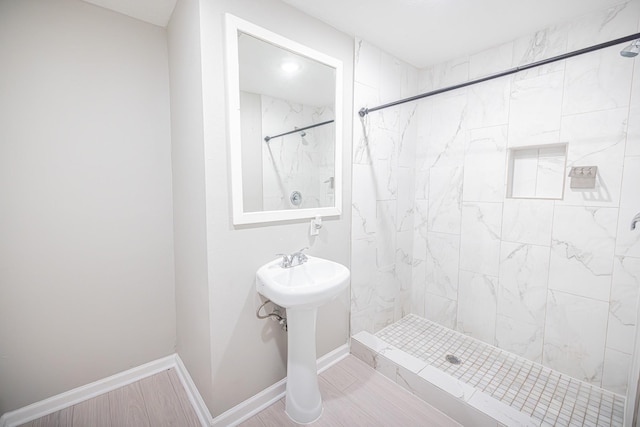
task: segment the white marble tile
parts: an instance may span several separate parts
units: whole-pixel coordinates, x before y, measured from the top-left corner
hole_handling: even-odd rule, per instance
[[[390,344],[381,339],[377,337],[372,333],[365,331],[353,334],[351,338],[351,343],[357,342],[366,347],[374,354],[376,354],[381,351],[388,348],[392,347]]]
[[[493,345],[495,342],[495,335],[497,304],[497,292],[498,278],[462,270],[460,270],[459,279],[459,293],[457,319],[456,330],[480,340]]]
[[[463,393],[463,399],[459,399],[448,393],[443,393],[441,388],[434,384],[430,381],[399,367],[397,371],[397,383],[426,402],[430,402],[440,410],[464,426],[483,427],[496,427],[496,420],[477,409],[467,404],[464,399],[464,390]],[[471,398],[473,394],[467,397]],[[457,391],[454,387],[453,391]]]
[[[393,346],[388,346],[380,350],[378,354],[378,359],[381,356],[387,359],[391,362],[402,367],[410,372],[417,373],[424,369],[427,365],[427,363]]]
[[[417,259],[426,260],[428,224],[428,209],[426,200],[416,200],[414,207],[414,219],[413,256]]]
[[[413,234],[411,230],[405,231],[396,233],[396,257],[395,266],[396,274],[400,283],[400,289],[403,291],[410,291],[412,282],[413,258],[412,251],[413,253]]]
[[[554,72],[528,79],[516,80],[512,83],[510,100],[509,123],[509,146],[516,146],[557,143],[559,133],[562,102],[564,72]]]
[[[469,57],[469,79],[475,79],[500,72],[511,67],[514,47],[512,42],[508,42],[472,55]]]
[[[415,181],[414,168],[398,167],[397,172],[398,183],[397,198],[397,232],[410,231],[413,229],[413,222],[415,202],[414,201],[414,185]]]
[[[411,301],[411,313],[425,317],[425,311],[426,277],[426,264],[424,260],[414,258],[413,262],[412,271]]]
[[[608,303],[552,290],[549,293],[543,352],[543,359],[544,365],[578,379],[594,384],[599,385],[602,378],[606,333],[606,323],[608,312]]]
[[[636,1],[630,1],[626,2],[622,2],[614,6],[596,11],[571,20],[569,27],[569,31],[568,50],[575,50],[621,37],[637,32],[638,28],[638,18],[640,14],[640,4]]]
[[[477,409],[490,416],[500,424],[512,427],[538,427],[540,424],[524,412],[522,412],[496,399],[485,393],[477,392],[468,400],[469,405]]]
[[[503,349],[538,363],[542,363],[543,343],[543,331],[545,330],[537,325],[524,322],[508,317],[498,315],[496,327],[496,347]]]
[[[466,92],[459,93],[457,91],[450,96],[438,96],[432,99],[437,108],[433,108],[431,124],[426,141],[426,159],[423,167],[446,166],[453,166],[462,165],[467,136],[464,129],[465,117],[467,110],[467,96]]]
[[[549,289],[560,290],[585,297],[608,301],[611,287],[611,277],[613,270],[613,259],[618,209],[612,208],[599,208],[564,206],[555,206],[550,262]]]
[[[620,184],[622,177],[622,170],[620,166],[623,161],[626,124],[628,112],[627,107],[562,117],[561,141],[568,141],[567,166],[566,176],[572,166],[598,166],[596,189],[570,189],[570,178],[566,178],[563,204],[590,206],[606,206],[617,207],[620,196]]]
[[[544,321],[547,293],[547,284],[549,268],[549,247],[516,243],[502,242],[501,250],[498,298],[498,314],[517,321],[537,325],[541,329],[544,325]]]
[[[378,200],[397,200],[398,178],[398,170],[395,156],[387,159],[374,159],[372,162],[373,176],[377,201]]]
[[[504,202],[502,228],[502,240],[506,241],[539,245],[549,246],[551,242],[551,235],[553,220],[553,216],[554,202],[549,200],[506,199]]]
[[[429,182],[430,170],[426,169],[416,168],[414,171],[415,175],[414,196],[416,201],[425,201],[429,199]]]
[[[538,149],[537,177],[535,195],[537,198],[562,199],[564,183],[566,158],[566,146],[562,145],[560,146],[542,147]]]
[[[355,44],[354,67],[354,81],[376,88],[379,88],[380,77],[381,53],[380,49],[361,39],[355,38]]]
[[[393,200],[388,201],[377,201],[377,226],[376,239],[377,259],[376,264],[379,269],[385,269],[395,264],[396,250],[396,207],[397,203]]]
[[[429,365],[417,374],[419,377],[433,384],[455,397],[464,401],[468,401],[476,391],[475,388],[436,368]]]
[[[628,156],[640,156],[640,120],[634,118],[640,117],[640,66],[634,66],[633,78],[631,92],[631,96],[628,125],[627,132],[626,152],[624,153]]]
[[[369,307],[362,311],[356,311],[353,307],[353,302],[352,305],[350,319],[351,333],[357,333],[363,331],[374,332],[374,307]]]
[[[506,160],[507,130],[506,126],[499,126],[473,130],[469,132],[469,142],[465,157],[463,187],[463,201],[502,202],[505,196],[505,176]]]
[[[636,156],[624,158],[624,171],[622,179],[622,187],[621,192],[619,221],[617,229],[616,254],[622,256],[628,256],[640,258],[640,223],[636,224],[635,230],[631,230],[631,222],[635,215],[640,214],[640,193],[639,189],[640,177],[640,157]]]
[[[426,291],[452,300],[457,299],[458,291],[458,261],[460,249],[460,236],[451,234],[430,232],[427,236],[426,271]]]
[[[401,99],[402,77],[407,66],[402,61],[383,51],[381,52],[379,72],[380,72],[380,79],[379,83],[380,99],[382,103],[385,103]]]
[[[638,101],[637,105],[631,105],[629,112],[629,117],[627,131],[626,146],[625,156],[640,156],[640,120],[635,119],[640,116],[640,101]],[[633,85],[635,87],[640,87],[640,77],[635,77]],[[634,96],[640,98],[640,91],[639,89],[637,95],[632,94],[632,104],[634,101]],[[640,70],[640,66],[635,68]]]
[[[374,267],[376,264],[376,242],[374,238],[358,239],[352,241],[351,274],[351,304],[352,310],[359,312],[367,309],[373,303],[374,299],[376,272]]]
[[[614,257],[614,265],[612,286],[610,299],[608,328],[607,333],[607,347],[629,354],[632,354],[634,350],[635,330],[637,322],[638,304],[638,297],[640,289],[640,258],[622,257]]]
[[[631,83],[633,67],[632,61],[622,61],[619,54],[620,46],[614,46],[609,48],[583,55],[577,56],[567,60],[565,72],[565,86],[562,111],[563,115],[568,115],[607,109],[612,109],[629,105],[630,95],[629,88]]]
[[[373,337],[369,332],[364,330],[358,332],[351,337],[350,346],[350,353],[368,365],[373,368],[375,364],[375,356],[378,352],[368,345],[366,337],[370,336]]]
[[[415,164],[416,170],[428,170],[431,165],[427,161],[431,156],[432,151],[428,144],[430,136],[433,118],[434,105],[435,103],[432,98],[427,98],[416,103],[417,108],[415,121],[416,131]]]
[[[377,225],[376,218],[377,214],[376,195],[374,183],[373,168],[368,165],[353,164],[352,169],[352,239],[360,239],[369,237],[375,235]]]
[[[453,59],[444,63],[438,64],[425,70],[424,71],[421,79],[420,90],[429,91],[467,81],[469,80],[469,58],[465,56]]]
[[[417,121],[419,116],[417,114],[419,104],[415,103],[406,104],[399,106],[400,110],[399,136],[398,145],[398,166],[402,167],[415,168],[416,164],[417,134]]]
[[[462,214],[460,250],[460,268],[465,270],[497,277],[499,272],[501,232],[502,222],[502,203],[470,203],[463,203]]]
[[[602,388],[621,395],[626,395],[627,390],[629,369],[631,368],[632,356],[609,348],[607,348],[605,352],[604,365],[602,379]]]
[[[467,114],[465,117],[465,126],[469,129],[508,124],[509,107],[511,88],[511,79],[504,77],[471,86],[468,89],[468,105]]]
[[[373,148],[370,142],[376,139],[375,135],[377,123],[373,115],[367,115],[363,117],[356,115],[353,122],[353,164],[370,165],[373,157],[372,150]],[[379,105],[378,91],[377,88],[373,88],[360,83],[354,82],[354,108],[359,109],[365,107],[371,107]]]
[[[455,329],[457,321],[457,300],[450,299],[433,294],[427,293],[425,295],[425,301],[424,316],[428,319],[448,328]]]
[[[462,167],[435,167],[430,170],[429,183],[428,218],[428,225],[430,231],[458,234],[460,233],[461,210],[462,186],[463,172]]]
[[[526,36],[514,40],[513,66],[518,66],[530,64],[545,59],[565,53],[567,44],[568,27],[562,26],[551,26]],[[553,72],[564,70],[564,61],[559,61],[550,64],[533,68],[515,75],[515,79],[526,79]]]
[[[538,160],[539,150],[536,148],[511,150],[510,155],[509,188],[508,197],[519,198],[535,198],[536,194],[536,188],[538,169]]]

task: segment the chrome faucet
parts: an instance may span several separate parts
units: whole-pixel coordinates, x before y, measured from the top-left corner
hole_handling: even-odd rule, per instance
[[[302,252],[309,247],[305,247],[296,252],[289,255],[280,253],[275,255],[283,257],[280,265],[283,268],[290,268],[304,263],[308,260],[307,256]]]
[[[640,213],[639,213],[632,219],[631,226],[631,230],[635,230],[636,226],[637,223],[640,222]]]

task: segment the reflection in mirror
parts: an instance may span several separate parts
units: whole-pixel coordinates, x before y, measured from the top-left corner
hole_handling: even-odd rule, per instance
[[[243,195],[245,212],[268,211],[289,209],[327,207],[334,205],[334,139],[335,69],[326,65],[271,44],[240,31],[238,37],[241,130],[243,161]]]
[[[336,215],[340,213],[341,193],[340,117],[341,105],[340,93],[342,68],[339,61],[227,14],[229,102],[234,220],[235,224],[314,217],[318,215]]]

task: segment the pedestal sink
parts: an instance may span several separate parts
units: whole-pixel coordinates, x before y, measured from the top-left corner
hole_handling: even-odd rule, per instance
[[[350,273],[346,267],[338,263],[320,258],[308,256],[305,263],[286,268],[282,267],[279,259],[265,264],[256,272],[256,287],[258,292],[279,306],[286,308],[288,331],[288,351],[286,397],[286,407],[285,411],[292,420],[298,423],[310,423],[318,419],[322,412],[322,401],[318,384],[316,358],[316,323],[317,307],[335,298],[347,287]]]

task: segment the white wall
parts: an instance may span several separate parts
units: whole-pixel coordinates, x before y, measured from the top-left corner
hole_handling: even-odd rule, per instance
[[[168,73],[165,30],[79,1],[71,0],[12,0],[0,2],[0,184],[0,414],[175,352],[175,329]]]
[[[199,9],[198,1],[178,1],[168,27],[168,40],[171,98],[171,153],[173,185],[174,232],[176,304],[177,351],[188,370],[200,393],[207,402],[212,401],[210,316],[207,255],[205,203],[204,159]]]
[[[260,265],[274,258],[275,253],[293,251],[310,245],[309,254],[321,256],[349,265],[350,203],[350,165],[348,161],[343,165],[344,187],[343,213],[339,219],[325,219],[321,235],[313,240],[308,237],[309,224],[306,220],[264,225],[233,227],[231,217],[225,103],[225,87],[223,29],[224,13],[228,12],[342,60],[344,65],[344,159],[350,158],[351,110],[353,47],[350,37],[276,0],[201,1],[201,36],[204,107],[204,138],[205,156],[207,232],[211,318],[213,400],[206,401],[213,414],[217,415],[283,378],[286,366],[286,336],[275,323],[256,319],[255,312],[261,301],[255,290],[254,273]],[[349,311],[348,296],[346,292],[342,297],[320,309],[318,320],[318,357],[347,342],[349,334]]]

